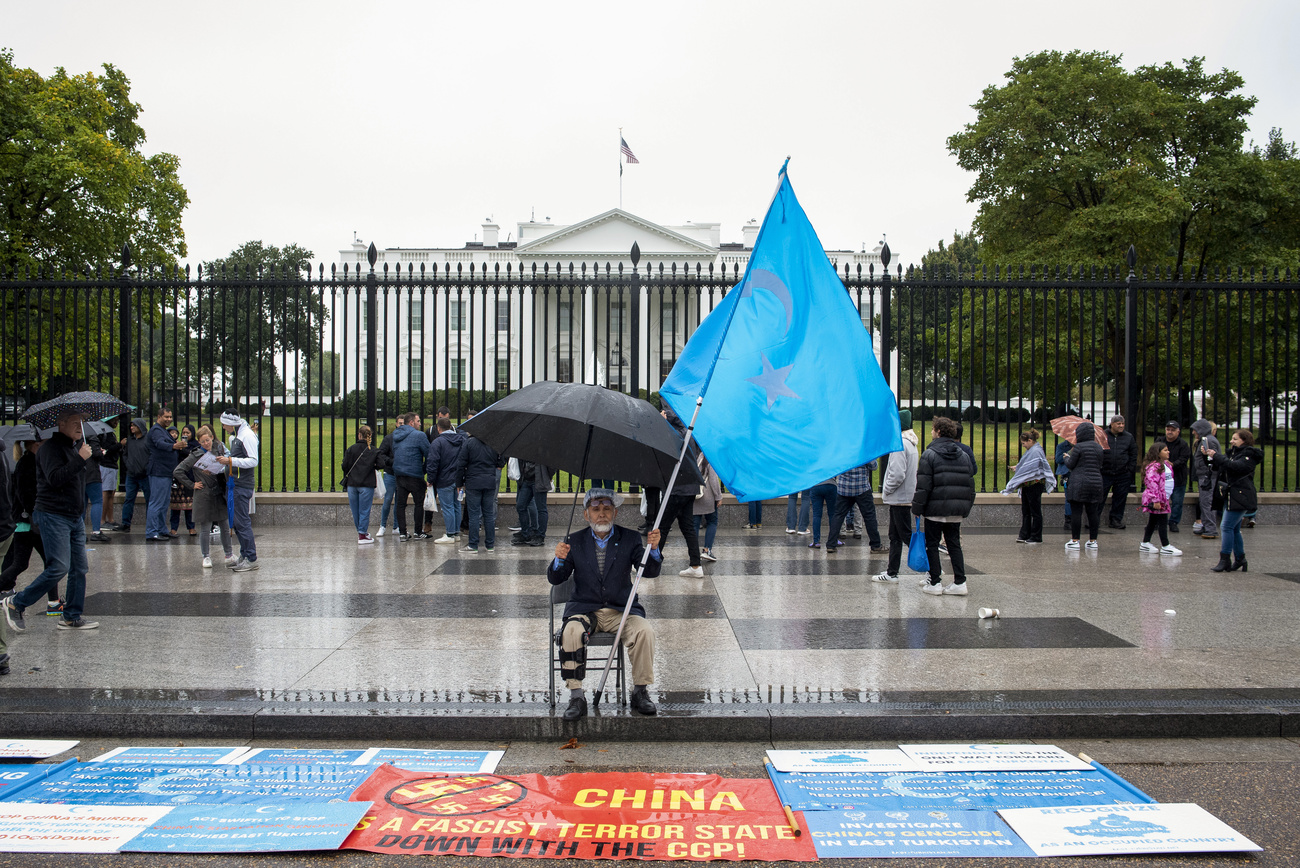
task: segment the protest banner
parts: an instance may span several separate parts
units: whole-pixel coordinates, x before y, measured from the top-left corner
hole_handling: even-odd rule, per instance
[[[900,750],[874,749],[852,750],[766,750],[767,755],[772,764],[778,771],[815,773],[822,772],[856,772],[915,771],[920,770],[914,761]]]
[[[121,747],[117,748],[88,761],[92,763],[141,764],[223,764],[236,762],[248,749],[244,747],[207,747],[201,746],[183,747]]]
[[[236,764],[289,764],[352,765],[367,751],[363,749],[311,749],[258,748],[249,750],[235,761]]]
[[[45,759],[69,750],[76,746],[79,742],[75,740],[14,740],[0,743],[0,759]]]
[[[1146,804],[1142,805],[1099,805],[999,810],[1000,815],[1038,856],[1157,853],[1237,852],[1263,849],[1195,804]]]
[[[0,803],[0,851],[38,853],[112,853],[168,813],[170,806],[135,806],[127,808],[101,805],[59,805],[24,803]]]
[[[445,773],[493,773],[505,751],[475,751],[385,748],[371,748],[355,761],[359,765],[376,765],[388,763],[406,770]]]
[[[355,788],[367,778],[371,771],[369,767],[337,765],[121,765],[110,763],[72,763],[63,773],[25,787],[12,801],[59,804],[138,805],[197,805],[242,804],[290,799],[305,799],[314,801],[347,800]]]
[[[1033,857],[1034,853],[993,811],[818,811],[805,813],[804,818],[819,858],[1000,857]]]
[[[352,798],[373,801],[374,807],[342,846],[381,853],[504,856],[523,858],[590,858],[664,860],[815,860],[815,851],[808,837],[798,838],[787,822],[771,785],[764,779],[725,779],[714,775],[578,774],[555,777],[528,775],[505,777],[488,774],[441,776],[410,772],[387,765],[379,767]]]
[[[1093,765],[1052,745],[1018,744],[927,744],[923,745],[900,745],[900,750],[914,761],[917,768],[924,771],[1022,771],[1091,770]]]
[[[910,810],[930,808],[972,810],[1115,802],[1121,804],[1154,801],[1101,766],[1089,771],[961,772],[938,773],[920,772],[818,774],[773,772],[772,780],[783,801],[794,810],[807,811],[830,810]]]
[[[241,805],[178,807],[120,848],[123,852],[223,853],[282,852],[317,850],[336,850],[370,808],[369,802],[333,802],[289,801]]]

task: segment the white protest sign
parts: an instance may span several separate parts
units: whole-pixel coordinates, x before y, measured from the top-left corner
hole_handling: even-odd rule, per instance
[[[1091,770],[1093,766],[1053,745],[1018,744],[1014,745],[990,744],[930,744],[926,745],[900,745],[900,750],[907,755],[924,771],[1032,771]]]
[[[1237,852],[1263,849],[1195,804],[1157,804],[1113,805],[1005,809],[997,812],[1038,856],[1156,853]]]
[[[48,758],[69,750],[76,746],[79,742],[75,740],[15,740],[11,741],[0,741],[0,758],[7,759],[39,759]]]
[[[168,806],[118,806],[0,803],[0,852],[84,853],[112,853],[160,820],[172,809]]]
[[[192,746],[158,747],[136,746],[116,748],[88,761],[92,763],[141,764],[234,764],[250,749],[246,747]]]
[[[839,749],[835,750],[766,750],[767,756],[777,770],[783,772],[810,773],[914,771],[919,770],[917,764],[900,750],[872,749]]]

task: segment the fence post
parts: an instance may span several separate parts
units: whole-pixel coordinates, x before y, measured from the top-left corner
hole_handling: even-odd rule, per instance
[[[369,246],[367,253],[369,272],[366,279],[367,333],[366,337],[367,343],[366,369],[367,383],[367,423],[373,431],[377,431],[377,399],[376,395],[377,365],[376,357],[377,347],[377,288],[378,280],[375,270],[377,258],[377,250],[373,242]]]
[[[892,338],[890,277],[888,269],[891,258],[891,252],[887,243],[883,244],[880,256],[882,265],[881,300],[881,339],[880,362],[886,385],[892,385],[891,379],[892,357],[890,346]]]
[[[128,271],[131,264],[131,252],[128,242],[123,244],[121,255],[121,269],[117,279],[120,295],[119,318],[119,397],[123,402],[130,403],[130,329],[133,321],[132,312],[132,290],[133,282]]]
[[[630,253],[632,265],[631,281],[629,291],[630,362],[630,395],[639,398],[640,348],[640,282],[638,266],[641,255],[638,243],[634,241]]]
[[[1130,245],[1126,257],[1129,270],[1126,280],[1125,337],[1124,365],[1125,369],[1125,405],[1123,409],[1130,430],[1137,426],[1140,447],[1144,439],[1145,421],[1138,418],[1141,389],[1138,368],[1137,350],[1138,308],[1138,280],[1135,270],[1137,257],[1135,247]]]

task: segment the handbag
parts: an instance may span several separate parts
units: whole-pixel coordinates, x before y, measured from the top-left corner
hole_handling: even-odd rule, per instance
[[[909,568],[917,572],[929,573],[929,565],[925,545],[925,535],[921,523],[921,518],[917,516],[915,522],[915,527],[909,542],[908,564]]]

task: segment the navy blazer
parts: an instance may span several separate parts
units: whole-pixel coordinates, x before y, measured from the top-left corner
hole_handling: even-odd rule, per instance
[[[558,568],[553,556],[546,576],[552,585],[563,584],[570,576],[574,576],[574,589],[563,616],[590,613],[606,607],[622,610],[632,589],[632,577],[643,556],[645,548],[640,533],[615,524],[607,546],[604,576],[598,575],[595,538],[589,526],[573,533],[564,540],[570,547],[569,555]],[[661,560],[652,555],[647,560],[643,577],[654,578],[660,574]],[[638,596],[631,606],[630,613],[646,617]]]

